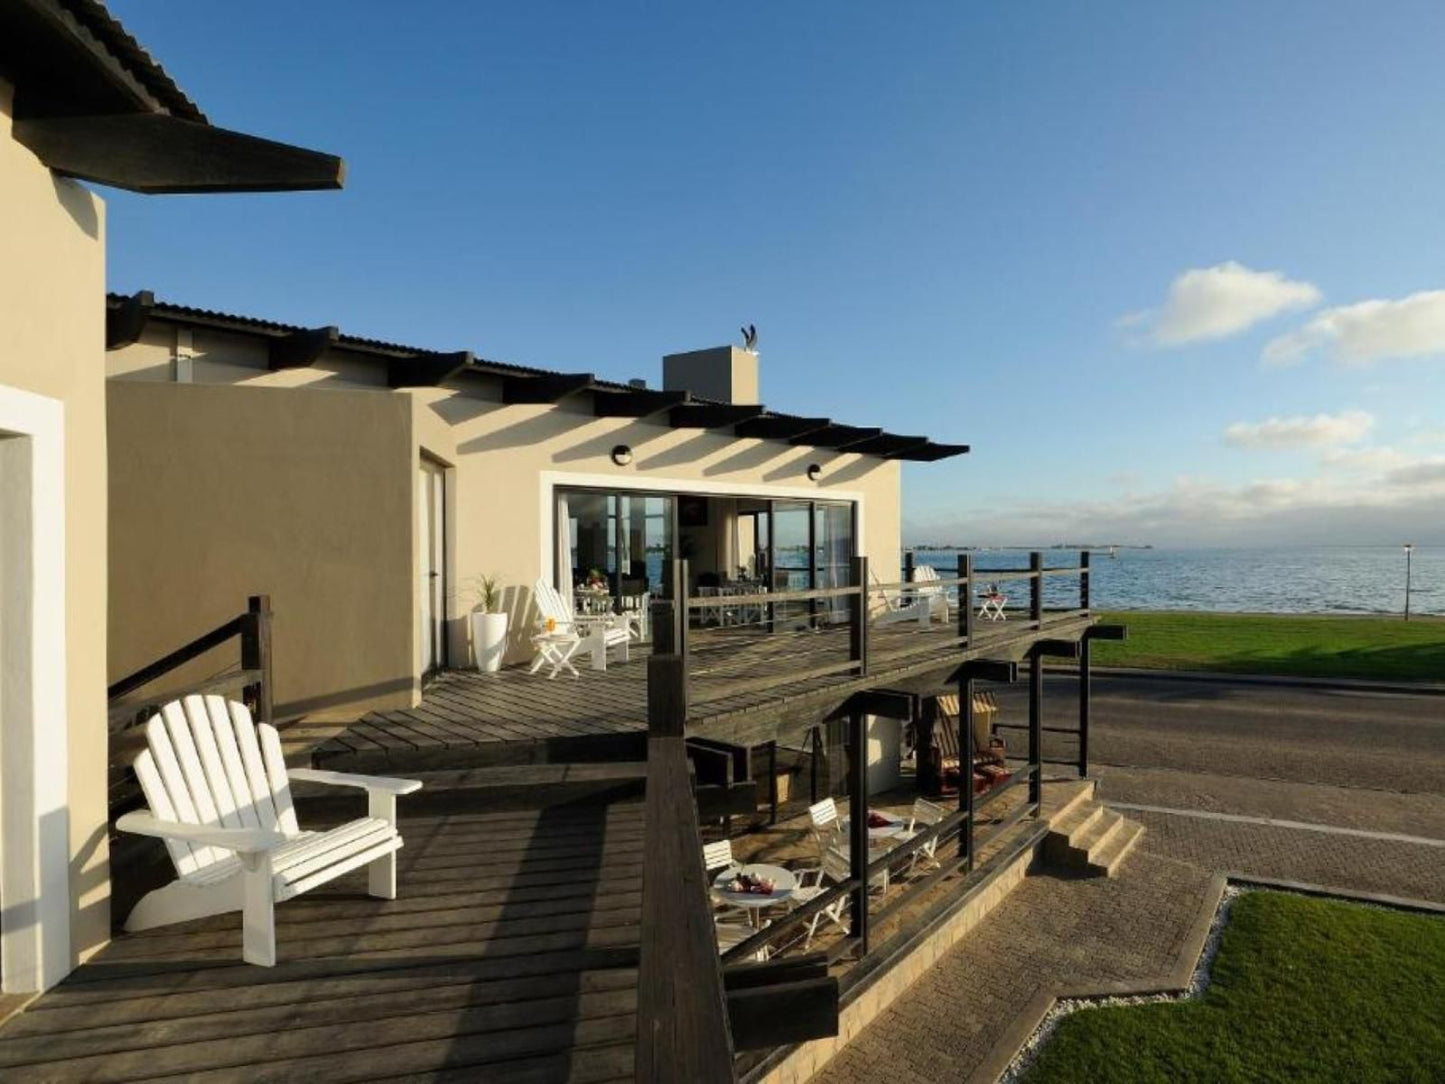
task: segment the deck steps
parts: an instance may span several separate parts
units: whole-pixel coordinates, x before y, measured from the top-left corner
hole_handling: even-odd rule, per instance
[[[1043,858],[1046,865],[1056,870],[1087,876],[1113,876],[1143,834],[1143,826],[1106,807],[1091,796],[1074,802],[1051,821],[1050,831],[1043,844]]]

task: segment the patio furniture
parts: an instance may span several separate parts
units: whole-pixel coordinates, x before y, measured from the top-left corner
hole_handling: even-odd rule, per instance
[[[786,904],[798,887],[798,880],[795,874],[783,867],[761,863],[754,863],[724,869],[714,877],[712,887],[713,899],[726,906],[739,908],[748,912],[750,921],[754,927],[759,927],[758,913],[764,908]],[[768,893],[748,891],[734,891],[729,887],[740,877],[756,878],[772,882],[774,890]]]
[[[649,591],[638,594],[625,594],[620,597],[620,608],[630,633],[639,643],[651,640],[650,629],[652,595]]]
[[[875,571],[871,576],[885,606],[885,610],[874,619],[876,624],[883,625],[912,621],[927,624],[931,619],[930,603],[914,595],[911,590],[905,593],[883,587]]]
[[[947,622],[950,618],[952,607],[948,597],[946,588],[940,578],[936,568],[931,565],[922,564],[914,567],[914,581],[917,585],[916,596],[927,608],[927,617],[920,619],[925,623],[930,623],[935,617]]]
[[[1006,760],[1006,746],[1003,740],[992,734],[992,720],[998,709],[991,693],[974,693],[973,698],[973,734],[974,758],[970,773],[975,792],[981,792],[1009,777],[1007,771],[1001,769]],[[956,694],[947,694],[937,697],[938,717],[934,730],[934,768],[940,794],[956,793],[962,777],[958,732],[959,701]],[[989,768],[980,778],[980,769]]]
[[[717,941],[720,954],[735,946],[771,925],[771,920],[764,920],[759,927],[724,916],[716,916],[715,921]],[[771,956],[771,948],[765,944],[749,957],[756,962],[765,962]]]
[[[705,871],[709,876],[715,876],[715,871],[730,871],[739,867],[733,855],[730,840],[724,839],[703,846],[702,851],[703,862]]]
[[[592,669],[606,671],[608,647],[621,647],[621,661],[628,661],[631,636],[626,619],[617,614],[607,613],[590,616],[570,612],[566,603],[554,587],[539,578],[534,585],[534,598],[545,634],[574,633],[582,640],[581,648],[590,652]]]
[[[572,657],[582,644],[581,638],[576,632],[541,632],[531,637],[536,653],[528,673],[535,673],[545,665],[550,667],[549,679],[553,679],[564,669],[568,671],[575,677],[581,677],[571,661]]]
[[[989,585],[978,592],[976,597],[979,604],[978,617],[991,621],[1006,621],[1004,607],[1008,600],[1006,595],[995,585]]]
[[[383,899],[396,899],[396,852],[403,844],[397,828],[396,797],[422,788],[419,781],[286,768],[277,731],[268,724],[255,725],[246,706],[215,696],[190,696],[166,705],[145,724],[147,745],[133,765],[150,808],[124,814],[115,824],[119,830],[164,839],[178,879],[145,895],[130,913],[125,928],[132,932],[238,910],[243,912],[243,958],[247,963],[271,967],[276,963],[274,906],[363,866],[368,867],[368,895]],[[300,830],[292,803],[290,780],[366,789],[370,815],[321,832]]]
[[[827,890],[829,881],[838,884],[845,882],[850,874],[847,859],[831,850],[824,850],[818,867],[793,871],[798,875],[799,887],[794,891],[791,901],[794,906],[801,906],[810,902]],[[848,895],[842,895],[832,903],[815,913],[809,922],[802,950],[807,951],[816,934],[819,923],[826,918],[846,933],[848,928],[842,917],[848,903]]]
[[[939,823],[948,816],[948,810],[941,806],[924,798],[916,798],[905,833],[905,838],[911,839],[921,831]],[[935,867],[939,865],[936,856],[939,838],[935,836],[912,853],[908,870],[910,874],[920,865]]]

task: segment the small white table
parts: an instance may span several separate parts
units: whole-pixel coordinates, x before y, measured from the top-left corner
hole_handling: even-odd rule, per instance
[[[780,905],[790,900],[799,885],[796,875],[783,867],[767,864],[749,864],[725,870],[715,878],[712,890],[714,898],[727,905],[747,910],[751,924],[757,925],[757,915],[763,908]],[[740,873],[769,880],[774,883],[775,890],[769,894],[733,892],[724,887],[733,882]]]
[[[989,592],[978,595],[979,604],[978,617],[993,621],[1005,621],[1006,617],[1003,607],[1007,600],[1007,596],[998,592]]]
[[[543,632],[533,635],[532,640],[537,653],[529,672],[534,674],[544,665],[550,665],[549,680],[554,678],[564,669],[568,671],[576,678],[581,676],[571,662],[572,657],[581,645],[582,641],[577,634],[569,632]]]
[[[906,822],[902,819],[893,814],[880,812],[875,814],[889,819],[889,825],[877,827],[869,826],[868,831],[869,840],[874,841],[896,838],[904,833],[906,829]],[[839,821],[844,840],[848,838],[849,821],[846,817]]]

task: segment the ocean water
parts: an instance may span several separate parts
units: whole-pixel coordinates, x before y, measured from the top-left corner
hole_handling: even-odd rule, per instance
[[[1402,547],[1282,547],[1278,548],[1118,550],[1112,559],[1106,551],[1094,551],[1091,560],[1091,604],[1094,609],[1118,609],[1335,614],[1401,614],[1405,600],[1406,560]],[[1445,546],[1416,546],[1411,561],[1411,614],[1445,614]],[[1016,550],[987,550],[974,552],[976,573],[986,582],[988,569],[1027,568],[1028,552]],[[1046,579],[1046,606],[1077,604],[1076,578]],[[942,575],[955,575],[958,553],[950,551],[916,552],[916,562],[935,565]],[[1045,565],[1051,567],[1077,564],[1077,550],[1046,550]],[[1012,605],[1027,605],[1028,582],[1000,583]]]

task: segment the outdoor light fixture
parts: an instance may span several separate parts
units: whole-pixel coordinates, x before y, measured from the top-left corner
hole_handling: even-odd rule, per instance
[[[806,475],[809,480],[814,482],[818,481],[822,473],[822,469],[820,465],[816,463],[811,463],[806,470]]]
[[[627,466],[632,462],[633,456],[632,450],[629,445],[620,444],[613,447],[611,451],[611,458],[615,465],[620,466]]]

